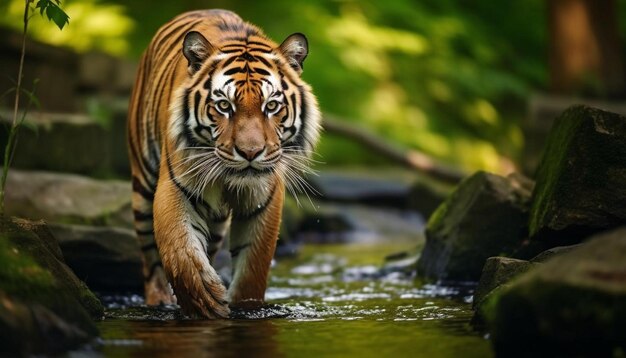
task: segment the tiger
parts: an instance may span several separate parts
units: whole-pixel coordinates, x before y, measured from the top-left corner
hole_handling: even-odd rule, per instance
[[[311,87],[301,77],[304,61],[308,54],[308,40],[303,33],[293,33],[278,46],[259,29],[228,10],[198,10],[180,14],[160,28],[141,57],[129,105],[127,132],[132,180],[132,205],[135,229],[143,256],[145,303],[149,305],[177,303],[186,315],[201,318],[228,318],[232,309],[256,309],[263,305],[270,267],[277,243],[285,191],[304,187],[303,174],[311,170],[311,158],[320,137],[321,125],[319,105]],[[232,259],[232,278],[227,289],[213,266],[216,253],[226,244]]]

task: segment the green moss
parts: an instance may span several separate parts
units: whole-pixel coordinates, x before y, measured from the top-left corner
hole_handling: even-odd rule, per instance
[[[578,128],[584,119],[584,112],[587,108],[583,106],[576,106],[563,113],[556,121],[553,128],[548,137],[547,141],[547,145],[544,151],[540,165],[537,171],[537,182],[532,205],[530,217],[529,230],[531,235],[536,234],[542,224],[547,213],[551,208],[550,198],[554,195],[558,195],[555,191],[557,188],[557,184],[562,174],[570,146]]]
[[[0,289],[6,293],[14,296],[23,297],[35,297],[41,295],[47,295],[53,292],[55,288],[54,279],[51,273],[43,269],[30,257],[21,253],[15,245],[11,244],[6,233],[0,234],[0,262],[3,262],[0,266]]]
[[[563,113],[557,120],[548,138],[547,145],[537,173],[537,184],[535,189],[530,219],[530,234],[534,236],[544,231],[562,231],[572,228],[588,228],[594,230],[617,226],[623,223],[626,215],[623,203],[626,193],[623,189],[626,152],[626,118],[616,114],[584,106],[574,106]],[[575,242],[583,237],[585,230],[569,230],[567,242]]]

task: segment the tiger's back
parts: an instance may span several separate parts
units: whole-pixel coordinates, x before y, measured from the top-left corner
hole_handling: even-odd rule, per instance
[[[227,300],[233,306],[253,306],[262,301],[267,279],[267,272],[275,247],[285,186],[301,187],[300,174],[307,170],[306,163],[318,139],[320,119],[316,101],[308,85],[301,80],[302,63],[308,52],[306,38],[300,34],[291,35],[279,46],[270,40],[256,27],[245,22],[234,13],[222,10],[203,10],[182,14],[160,28],[142,57],[129,109],[128,134],[132,176],[135,227],[143,251],[146,300],[147,304],[170,303],[175,301],[167,285],[171,283],[179,303],[187,313],[207,317],[228,315]],[[233,259],[233,282],[228,293],[211,266],[211,260],[227,235],[231,237],[230,248]]]

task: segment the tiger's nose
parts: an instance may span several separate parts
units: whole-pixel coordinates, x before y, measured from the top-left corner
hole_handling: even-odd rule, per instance
[[[235,147],[235,151],[241,156],[251,161],[258,157],[264,150],[266,146],[260,147],[261,146],[244,148],[243,149],[236,146]]]

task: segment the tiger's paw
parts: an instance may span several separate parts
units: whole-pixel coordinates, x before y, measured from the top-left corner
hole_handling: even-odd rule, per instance
[[[177,298],[178,303],[181,307],[184,313],[192,317],[215,319],[213,318],[228,318],[230,312],[227,299],[227,291],[220,278],[213,268],[209,265],[200,257],[189,255],[179,255],[178,258],[185,257],[185,265],[167,266],[165,267],[177,267],[178,269],[173,276],[172,285]]]
[[[144,285],[145,293],[145,304],[151,306],[155,306],[165,304],[176,304],[177,302],[176,298],[173,294],[162,267],[157,267],[152,276]]]
[[[177,293],[178,301],[180,306],[187,315],[193,317],[214,319],[217,318],[228,318],[230,314],[230,309],[226,297],[226,290],[221,282],[212,280],[208,281],[203,280],[202,284],[193,288]]]

